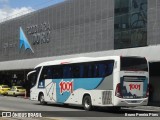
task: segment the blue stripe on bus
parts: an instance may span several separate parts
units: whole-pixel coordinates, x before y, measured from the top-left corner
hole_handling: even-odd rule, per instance
[[[66,91],[61,94],[60,91],[60,85],[59,85],[62,80],[65,82],[72,82],[73,80],[73,91],[77,90],[78,89],[92,90],[98,87],[98,85],[102,82],[103,78],[73,78],[75,79],[69,78],[71,79],[53,79],[52,82],[56,83],[56,92],[57,102],[62,103],[63,103],[68,99],[71,94],[70,92]]]

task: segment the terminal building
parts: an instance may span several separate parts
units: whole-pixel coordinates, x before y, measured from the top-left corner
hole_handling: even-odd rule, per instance
[[[120,55],[143,56],[148,59],[150,67],[150,82],[153,88],[153,94],[151,102],[160,105],[160,86],[159,88],[160,80],[160,25],[160,0],[65,0],[64,2],[42,9],[33,12],[7,21],[0,23],[0,84],[6,84],[10,85],[17,84],[26,84],[26,74],[41,62],[74,57],[90,57],[101,56]]]

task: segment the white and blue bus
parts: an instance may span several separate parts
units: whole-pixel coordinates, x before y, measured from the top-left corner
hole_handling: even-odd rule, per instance
[[[94,57],[96,58],[88,57],[83,57],[75,58],[60,60],[50,61],[42,63],[35,67],[36,68],[27,75],[29,79],[32,83],[32,87],[30,90],[30,99],[33,100],[40,101],[41,104],[45,104],[48,102],[52,103],[65,104],[83,105],[85,110],[91,110],[93,106],[104,107],[119,108],[123,106],[134,106],[147,105],[148,101],[149,92],[148,88],[149,80],[149,73],[148,64],[147,60],[143,57],[119,56],[110,56],[106,57]]]

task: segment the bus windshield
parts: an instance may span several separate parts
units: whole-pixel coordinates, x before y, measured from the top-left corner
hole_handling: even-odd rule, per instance
[[[40,67],[36,68],[33,72],[32,70],[28,75],[28,79],[30,83],[30,87],[32,87],[36,84],[38,75],[40,70]]]
[[[121,71],[148,71],[147,62],[145,58],[131,57],[121,57]]]

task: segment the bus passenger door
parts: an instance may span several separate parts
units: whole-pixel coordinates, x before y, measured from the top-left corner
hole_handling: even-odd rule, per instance
[[[46,101],[52,102],[56,102],[56,83],[54,83],[52,79],[45,79],[45,89]]]

